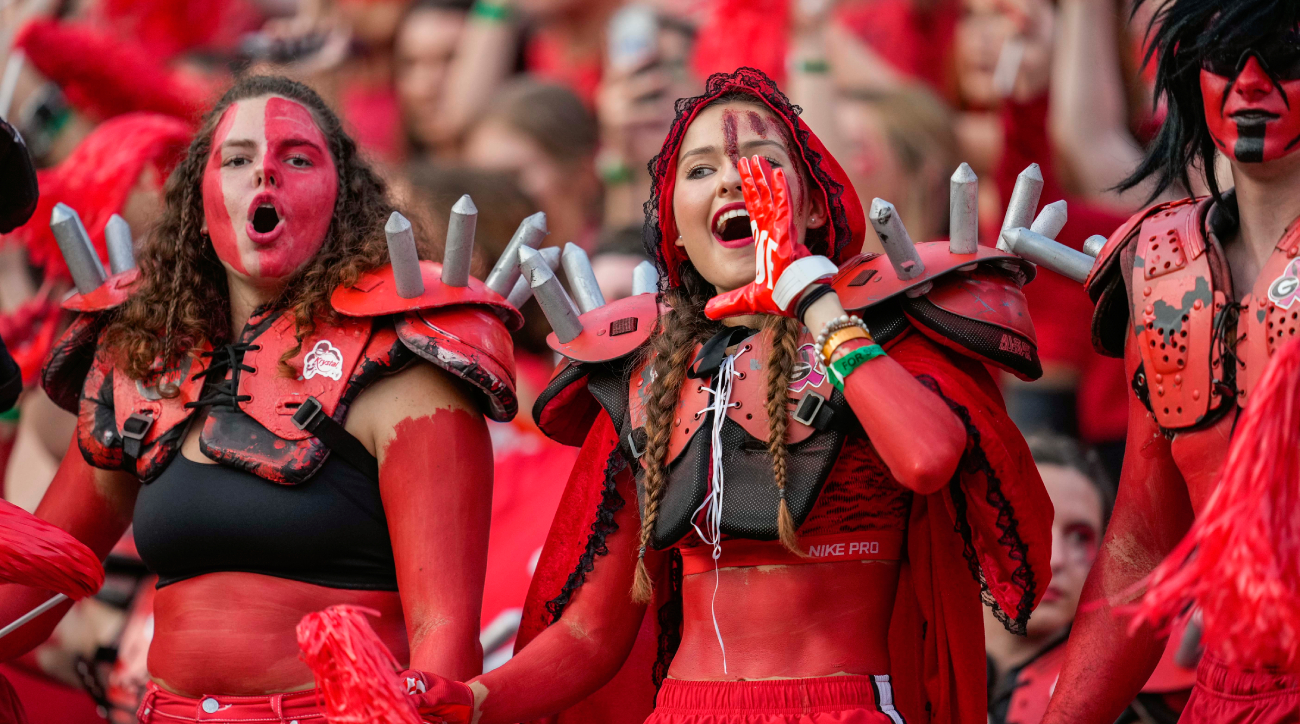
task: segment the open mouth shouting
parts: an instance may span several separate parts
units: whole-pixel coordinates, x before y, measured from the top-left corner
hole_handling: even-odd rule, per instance
[[[267,195],[259,195],[253,202],[249,210],[247,229],[248,236],[255,244],[262,245],[273,243],[283,233],[284,227],[281,216],[272,199]]]
[[[735,202],[724,206],[715,213],[711,226],[713,234],[718,243],[727,248],[740,248],[750,245],[754,242],[750,216],[743,202]]]

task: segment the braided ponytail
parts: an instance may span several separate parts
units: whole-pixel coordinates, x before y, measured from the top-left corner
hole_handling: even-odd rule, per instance
[[[775,482],[780,494],[778,509],[778,530],[780,540],[784,547],[796,554],[804,555],[797,542],[796,528],[785,497],[785,490],[788,478],[786,441],[789,415],[788,408],[788,388],[797,357],[799,340],[802,326],[796,319],[772,317],[767,325],[772,336],[772,349],[768,362],[766,409],[769,425],[768,451],[772,458],[772,466]]]

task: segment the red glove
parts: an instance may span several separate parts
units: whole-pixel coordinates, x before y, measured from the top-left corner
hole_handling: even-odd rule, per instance
[[[790,200],[789,187],[783,169],[772,170],[765,159],[755,156],[751,159],[742,158],[738,165],[745,205],[750,217],[755,241],[756,277],[754,282],[744,287],[718,295],[706,304],[705,314],[712,319],[754,314],[768,314],[794,316],[794,302],[807,287],[834,274],[838,270],[826,257],[812,256],[806,247],[795,242],[796,234],[792,226],[793,211]]]
[[[408,669],[398,674],[408,694],[416,699],[416,708],[423,721],[450,724],[471,724],[474,712],[474,694],[467,684],[453,680],[431,673]]]

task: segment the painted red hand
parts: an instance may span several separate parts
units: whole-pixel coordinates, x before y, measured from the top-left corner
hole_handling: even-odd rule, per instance
[[[416,708],[423,722],[453,724],[471,724],[474,712],[474,694],[468,685],[432,673],[409,669],[399,674],[402,686],[406,688],[407,694],[415,698]]]
[[[755,242],[756,277],[754,282],[746,286],[717,296],[706,305],[705,314],[712,319],[753,314],[795,315],[793,302],[808,284],[804,284],[797,289],[781,289],[779,283],[783,274],[797,261],[811,255],[806,247],[796,241],[788,182],[782,169],[772,170],[765,159],[756,156],[751,159],[741,159],[738,165],[745,205],[750,216]]]

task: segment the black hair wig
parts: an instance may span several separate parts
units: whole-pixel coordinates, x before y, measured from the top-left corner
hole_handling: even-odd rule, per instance
[[[1205,122],[1199,72],[1207,56],[1227,48],[1247,48],[1284,33],[1293,33],[1300,22],[1300,2],[1290,0],[1171,0],[1156,12],[1147,31],[1148,45],[1144,63],[1156,62],[1155,102],[1165,101],[1168,113],[1145,157],[1133,173],[1117,186],[1121,190],[1131,189],[1149,178],[1155,177],[1154,198],[1176,184],[1191,189],[1190,170],[1199,167],[1215,200],[1220,199],[1220,189],[1214,168],[1216,148]],[[1160,0],[1136,0],[1134,12],[1145,2],[1156,2]]]

